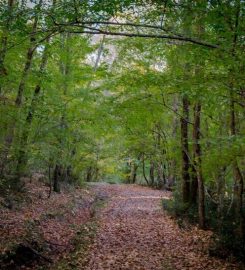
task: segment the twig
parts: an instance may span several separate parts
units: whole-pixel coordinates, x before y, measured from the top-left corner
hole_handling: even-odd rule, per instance
[[[57,246],[67,247],[67,245],[55,243],[47,240],[45,240],[46,243]]]

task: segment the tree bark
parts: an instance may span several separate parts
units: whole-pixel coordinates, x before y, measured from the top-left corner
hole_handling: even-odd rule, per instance
[[[218,225],[220,231],[222,227],[222,225],[224,214],[224,207],[225,189],[225,176],[226,166],[224,166],[219,170],[217,178],[217,184],[218,202],[217,215],[218,221]]]
[[[154,161],[151,161],[150,164],[149,179],[150,177],[150,186],[154,186],[155,180],[155,165]]]
[[[0,77],[7,75],[7,71],[4,65],[5,58],[7,50],[8,38],[9,34],[9,30],[12,20],[12,13],[15,2],[15,0],[9,0],[8,3],[8,14],[9,12],[7,19],[5,23],[5,26],[3,30],[1,41],[0,60]],[[0,96],[2,92],[2,83],[0,80]]]
[[[61,169],[60,165],[57,165],[57,163],[54,170],[53,179],[53,191],[59,193],[60,191],[60,181],[61,173]]]
[[[175,184],[177,178],[177,174],[176,172],[177,170],[176,157],[172,157],[171,161],[170,159],[169,168],[170,172],[169,175],[168,184],[170,188]],[[179,106],[177,97],[175,97],[174,100],[173,108],[174,110],[173,129],[172,130],[172,137],[176,140],[177,135],[177,131],[178,125],[179,120],[177,116]],[[176,152],[176,146],[175,148],[174,146],[172,151]]]
[[[43,52],[42,58],[39,70],[40,78],[39,82],[38,83],[35,88],[30,107],[29,108],[24,126],[20,140],[19,151],[18,150],[17,161],[17,168],[16,170],[19,177],[25,172],[25,168],[27,163],[27,144],[31,125],[38,100],[39,94],[40,96],[42,75],[46,67],[48,58],[47,51],[47,46],[46,46]],[[49,38],[47,42],[48,44],[49,42]]]
[[[150,182],[146,175],[145,168],[145,157],[143,156],[145,156],[143,152],[142,159],[142,170],[143,176],[148,186],[150,186]]]
[[[235,156],[234,159],[232,163],[233,174],[234,182],[234,191],[233,189],[234,195],[233,206],[237,221],[238,221],[239,227],[239,233],[241,236],[244,235],[244,219],[242,211],[243,209],[243,196],[244,182],[243,177],[238,164],[237,159]],[[237,135],[236,124],[236,119],[235,106],[233,90],[235,89],[231,88],[230,93],[231,93],[230,108],[230,128],[232,137]]]
[[[70,70],[70,51],[69,44],[67,44],[68,38],[69,40],[70,34],[68,33],[62,33],[61,36],[61,45],[63,49],[64,49],[66,54],[66,58],[65,61],[61,61],[60,64],[60,71],[63,77],[62,84],[60,87],[63,88],[63,95],[65,96],[67,95],[68,87],[68,77]],[[64,108],[61,113],[59,124],[60,130],[65,131],[67,128],[66,109],[66,104],[63,104]],[[58,134],[59,148],[61,160],[62,163],[62,150],[64,143],[64,139],[62,135]],[[93,172],[93,168],[89,167],[88,169],[87,176],[86,175],[88,181],[91,181],[92,176]],[[65,172],[67,171],[65,168]]]
[[[163,168],[163,166],[162,162],[158,162],[157,165],[157,178],[158,188],[161,189],[167,188],[166,185],[166,180]]]
[[[137,174],[137,170],[138,166],[136,165],[134,161],[133,160],[130,164],[131,169],[129,182],[132,184],[134,184],[136,181]]]
[[[93,179],[92,180],[93,176],[92,178],[93,174],[93,170],[92,166],[89,166],[87,170],[86,177],[86,182],[91,182]]]
[[[243,198],[244,180],[238,164],[237,157],[234,157],[232,164],[234,183],[234,196],[233,205],[237,221],[238,221],[238,226],[239,236],[244,237],[244,222],[245,224],[243,213]],[[235,90],[234,85],[235,83],[233,79],[234,73],[234,68],[231,68],[230,71],[230,128],[231,136],[235,137],[237,134],[236,111],[235,102]],[[241,10],[241,1],[237,0],[236,3],[235,18],[234,31],[232,47],[231,52],[233,57],[237,56],[236,55],[236,50],[238,38],[238,31],[240,22]]]
[[[182,198],[184,203],[188,203],[190,198],[190,177],[189,170],[190,172],[189,155],[188,136],[188,132],[189,112],[189,101],[188,99],[185,95],[182,100],[183,112],[182,111],[183,114],[181,118],[181,137],[182,157]]]
[[[23,95],[26,83],[26,80],[30,70],[34,53],[36,48],[35,41],[35,33],[37,28],[38,20],[38,16],[36,15],[34,19],[34,21],[32,29],[32,34],[30,40],[30,47],[29,47],[27,52],[25,65],[22,74],[17,94],[15,101],[15,106],[18,111],[19,109],[22,104]],[[1,149],[0,160],[0,175],[3,176],[6,164],[7,164],[8,160],[8,156],[14,137],[15,128],[16,124],[14,121],[10,126],[5,137],[2,150]]]
[[[197,204],[198,192],[198,174],[195,165],[191,164],[190,167],[191,175],[190,192],[190,204],[191,202],[194,206],[195,205]],[[195,153],[193,153],[193,160],[195,160]],[[195,161],[193,161],[194,163],[195,164]]]
[[[198,185],[198,207],[199,225],[201,229],[205,228],[205,201],[204,184],[202,172],[201,154],[200,135],[200,131],[201,125],[200,127],[201,121],[201,104],[202,103],[198,102],[195,104],[194,111],[194,120],[193,135],[194,143],[193,147],[194,153],[194,164],[197,177]]]

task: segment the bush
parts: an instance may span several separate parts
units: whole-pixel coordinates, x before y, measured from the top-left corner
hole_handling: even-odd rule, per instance
[[[230,212],[230,214],[224,213],[222,218],[218,216],[217,205],[213,201],[206,199],[206,222],[207,227],[214,231],[214,240],[211,247],[209,251],[210,255],[220,257],[222,258],[235,257],[239,260],[245,262],[245,239],[239,235],[238,230],[239,224],[234,220],[236,219],[234,213]],[[162,204],[164,209],[168,212],[170,216],[174,217],[181,228],[188,227],[185,222],[192,223],[198,223],[198,210],[197,205],[189,204],[183,204],[175,195],[173,200],[162,200]],[[224,209],[228,209],[229,205],[229,202],[226,202]]]

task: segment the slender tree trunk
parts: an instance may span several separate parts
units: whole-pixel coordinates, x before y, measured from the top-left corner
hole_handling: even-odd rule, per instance
[[[155,165],[154,161],[151,161],[150,164],[150,169],[149,173],[150,183],[151,186],[154,186],[155,178]]]
[[[218,202],[217,215],[219,224],[219,228],[221,231],[222,225],[222,221],[224,217],[224,208],[225,188],[225,175],[227,168],[227,166],[225,165],[221,167],[220,167],[218,171],[216,183],[217,183]],[[227,131],[227,124],[225,120],[224,122],[224,117],[220,112],[219,117],[220,125],[219,132],[219,136],[221,137],[224,135],[223,130]],[[221,141],[218,146],[219,148],[219,155],[222,156],[223,152],[223,146],[222,141]]]
[[[142,170],[143,176],[148,186],[150,186],[150,182],[146,175],[145,168],[145,156],[143,152],[142,159]]]
[[[41,62],[39,71],[40,77],[40,79],[38,83],[35,88],[30,107],[29,108],[24,126],[20,140],[19,153],[18,151],[17,160],[17,176],[21,176],[25,169],[27,161],[27,143],[30,131],[30,129],[36,107],[40,93],[41,89],[41,85],[42,75],[46,67],[48,58],[47,51],[47,45],[44,50]]]
[[[98,181],[99,177],[99,172],[100,172],[98,167],[96,167],[95,170],[94,177],[94,181]]]
[[[198,193],[198,170],[197,172],[198,163],[197,158],[198,160],[197,153],[199,150],[199,141],[199,133],[198,129],[200,129],[200,116],[197,111],[198,102],[194,107],[194,121],[193,132],[192,136],[194,144],[193,147],[193,164],[190,165],[191,176],[190,193],[190,202],[194,205],[196,205],[197,201]]]
[[[0,59],[0,77],[7,75],[7,71],[4,65],[5,58],[7,50],[8,38],[9,34],[9,30],[12,20],[12,13],[15,2],[15,0],[9,0],[8,3],[8,17],[5,23],[5,27],[4,27],[1,40]],[[2,92],[2,83],[0,79],[0,96]]]
[[[245,234],[244,229],[244,225],[245,223],[243,213],[243,198],[244,180],[238,164],[237,157],[234,157],[232,164],[234,182],[233,201],[233,206],[237,221],[239,225],[238,230],[239,228],[239,234],[243,239]],[[236,112],[235,101],[235,86],[234,88],[235,83],[233,77],[235,74],[235,68],[231,68],[230,71],[230,131],[231,135],[235,137],[237,134]],[[234,59],[236,58],[236,51],[239,34],[238,30],[240,25],[241,13],[241,0],[236,0],[235,3],[236,10],[235,11],[234,30],[233,41],[231,51],[231,53]]]
[[[190,194],[190,202],[194,205],[196,205],[198,196],[198,176],[197,176],[198,174],[196,168],[197,167],[192,164],[190,165],[191,177]],[[195,155],[193,155],[193,160],[195,159]]]
[[[86,177],[86,182],[91,182],[93,179],[92,175],[93,177],[93,170],[92,166],[89,166],[87,170]]]
[[[200,135],[200,131],[201,125],[200,127],[201,119],[201,104],[202,103],[198,102],[195,104],[194,111],[194,123],[193,132],[194,146],[193,144],[194,152],[194,159],[195,169],[197,174],[198,186],[198,206],[199,224],[200,228],[204,228],[205,226],[205,201],[204,184],[202,172],[201,154]]]
[[[189,155],[188,136],[188,132],[189,112],[189,101],[188,99],[185,95],[182,100],[183,112],[182,111],[183,114],[181,118],[181,136],[182,156],[182,198],[184,203],[188,203],[190,198],[190,177],[189,170],[190,172]]]
[[[68,80],[69,80],[68,76],[70,72],[70,53],[71,55],[70,48],[68,42],[69,41],[70,33],[62,33],[61,36],[61,43],[62,47],[65,51],[66,55],[66,57],[65,61],[61,61],[60,64],[60,71],[63,76],[62,84],[61,87],[63,90],[63,95],[65,96],[67,95],[68,87]],[[64,131],[66,130],[68,126],[66,116],[66,104],[63,104],[64,108],[61,114],[60,121],[60,130]],[[93,168],[89,167],[86,178],[90,182],[93,176]],[[64,142],[64,138],[61,136],[58,137],[60,152],[60,154],[62,157],[61,150],[63,147]]]
[[[161,143],[162,141],[160,124],[158,123],[155,125],[156,135],[155,137],[153,133],[153,137],[154,137],[156,143],[155,144],[155,152],[158,153],[157,156],[157,160],[155,164],[157,173],[157,187],[161,189],[162,189],[165,187],[166,183],[166,178],[165,176],[166,168],[164,165],[162,160],[165,158],[166,160],[166,151],[165,149],[161,149],[163,148]]]
[[[224,166],[219,170],[217,178],[217,184],[218,202],[217,214],[218,224],[219,230],[221,230],[223,221],[224,213],[224,204],[225,186],[225,176],[226,166]]]
[[[162,162],[158,162],[157,165],[157,176],[158,188],[162,189],[165,188],[166,188],[166,180],[163,168],[163,166]]]
[[[33,23],[31,39],[30,40],[30,46],[27,52],[25,65],[22,74],[20,83],[18,89],[17,95],[15,100],[15,104],[17,111],[18,111],[22,104],[23,95],[26,83],[27,77],[29,74],[33,57],[36,48],[35,41],[35,33],[37,28],[38,20],[38,16],[36,16]],[[8,156],[14,137],[15,128],[16,124],[14,121],[10,126],[8,131],[5,137],[3,147],[0,154],[0,175],[3,176],[5,167],[8,160]]]
[[[244,227],[243,229],[244,223],[244,219],[242,211],[243,207],[243,190],[244,188],[243,177],[238,164],[237,159],[235,156],[234,159],[232,163],[234,182],[234,195],[233,206],[237,221],[238,221],[239,227],[239,233],[240,235],[244,235]],[[235,89],[231,88],[230,93],[231,93],[230,108],[230,118],[231,116],[230,123],[230,127],[232,137],[237,135],[236,124],[235,101],[234,103],[234,90]]]
[[[48,172],[49,186],[49,191],[48,198],[52,197],[51,196],[52,190],[52,184],[51,169],[51,165],[49,162],[48,168]]]
[[[177,175],[176,170],[177,172],[176,158],[174,157],[171,158],[169,165],[170,163],[169,168],[170,172],[168,182],[169,187],[171,187],[175,184],[177,176],[175,175]],[[179,106],[177,97],[175,97],[174,100],[174,106],[173,104],[174,112],[175,112],[173,122],[172,136],[175,140],[177,136],[177,132],[178,124],[179,120],[177,116]],[[174,146],[173,151],[176,151],[175,147]]]
[[[136,181],[137,174],[137,170],[138,166],[136,165],[134,161],[132,161],[130,165],[131,169],[130,176],[130,183],[134,184]]]
[[[23,95],[27,79],[27,77],[29,74],[29,73],[31,66],[33,57],[35,50],[35,45],[33,48],[33,46],[29,48],[27,53],[25,66],[23,72],[22,71],[21,81],[18,88],[17,96],[15,102],[16,107],[20,107],[22,105]]]
[[[54,170],[53,179],[53,188],[54,192],[55,192],[59,193],[60,191],[60,183],[61,171],[61,167],[58,165],[56,165]]]

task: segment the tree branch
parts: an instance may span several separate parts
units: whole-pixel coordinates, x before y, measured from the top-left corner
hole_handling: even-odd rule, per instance
[[[77,34],[81,33],[80,34],[105,35],[115,36],[134,37],[147,38],[164,39],[179,40],[177,41],[189,42],[195,44],[204,46],[210,48],[214,49],[219,48],[219,46],[202,41],[186,37],[170,35],[147,34],[134,33],[120,32],[114,32],[102,30],[95,28],[86,27],[89,29],[91,29],[91,31],[85,30],[78,31],[76,30],[65,30],[63,31]]]

